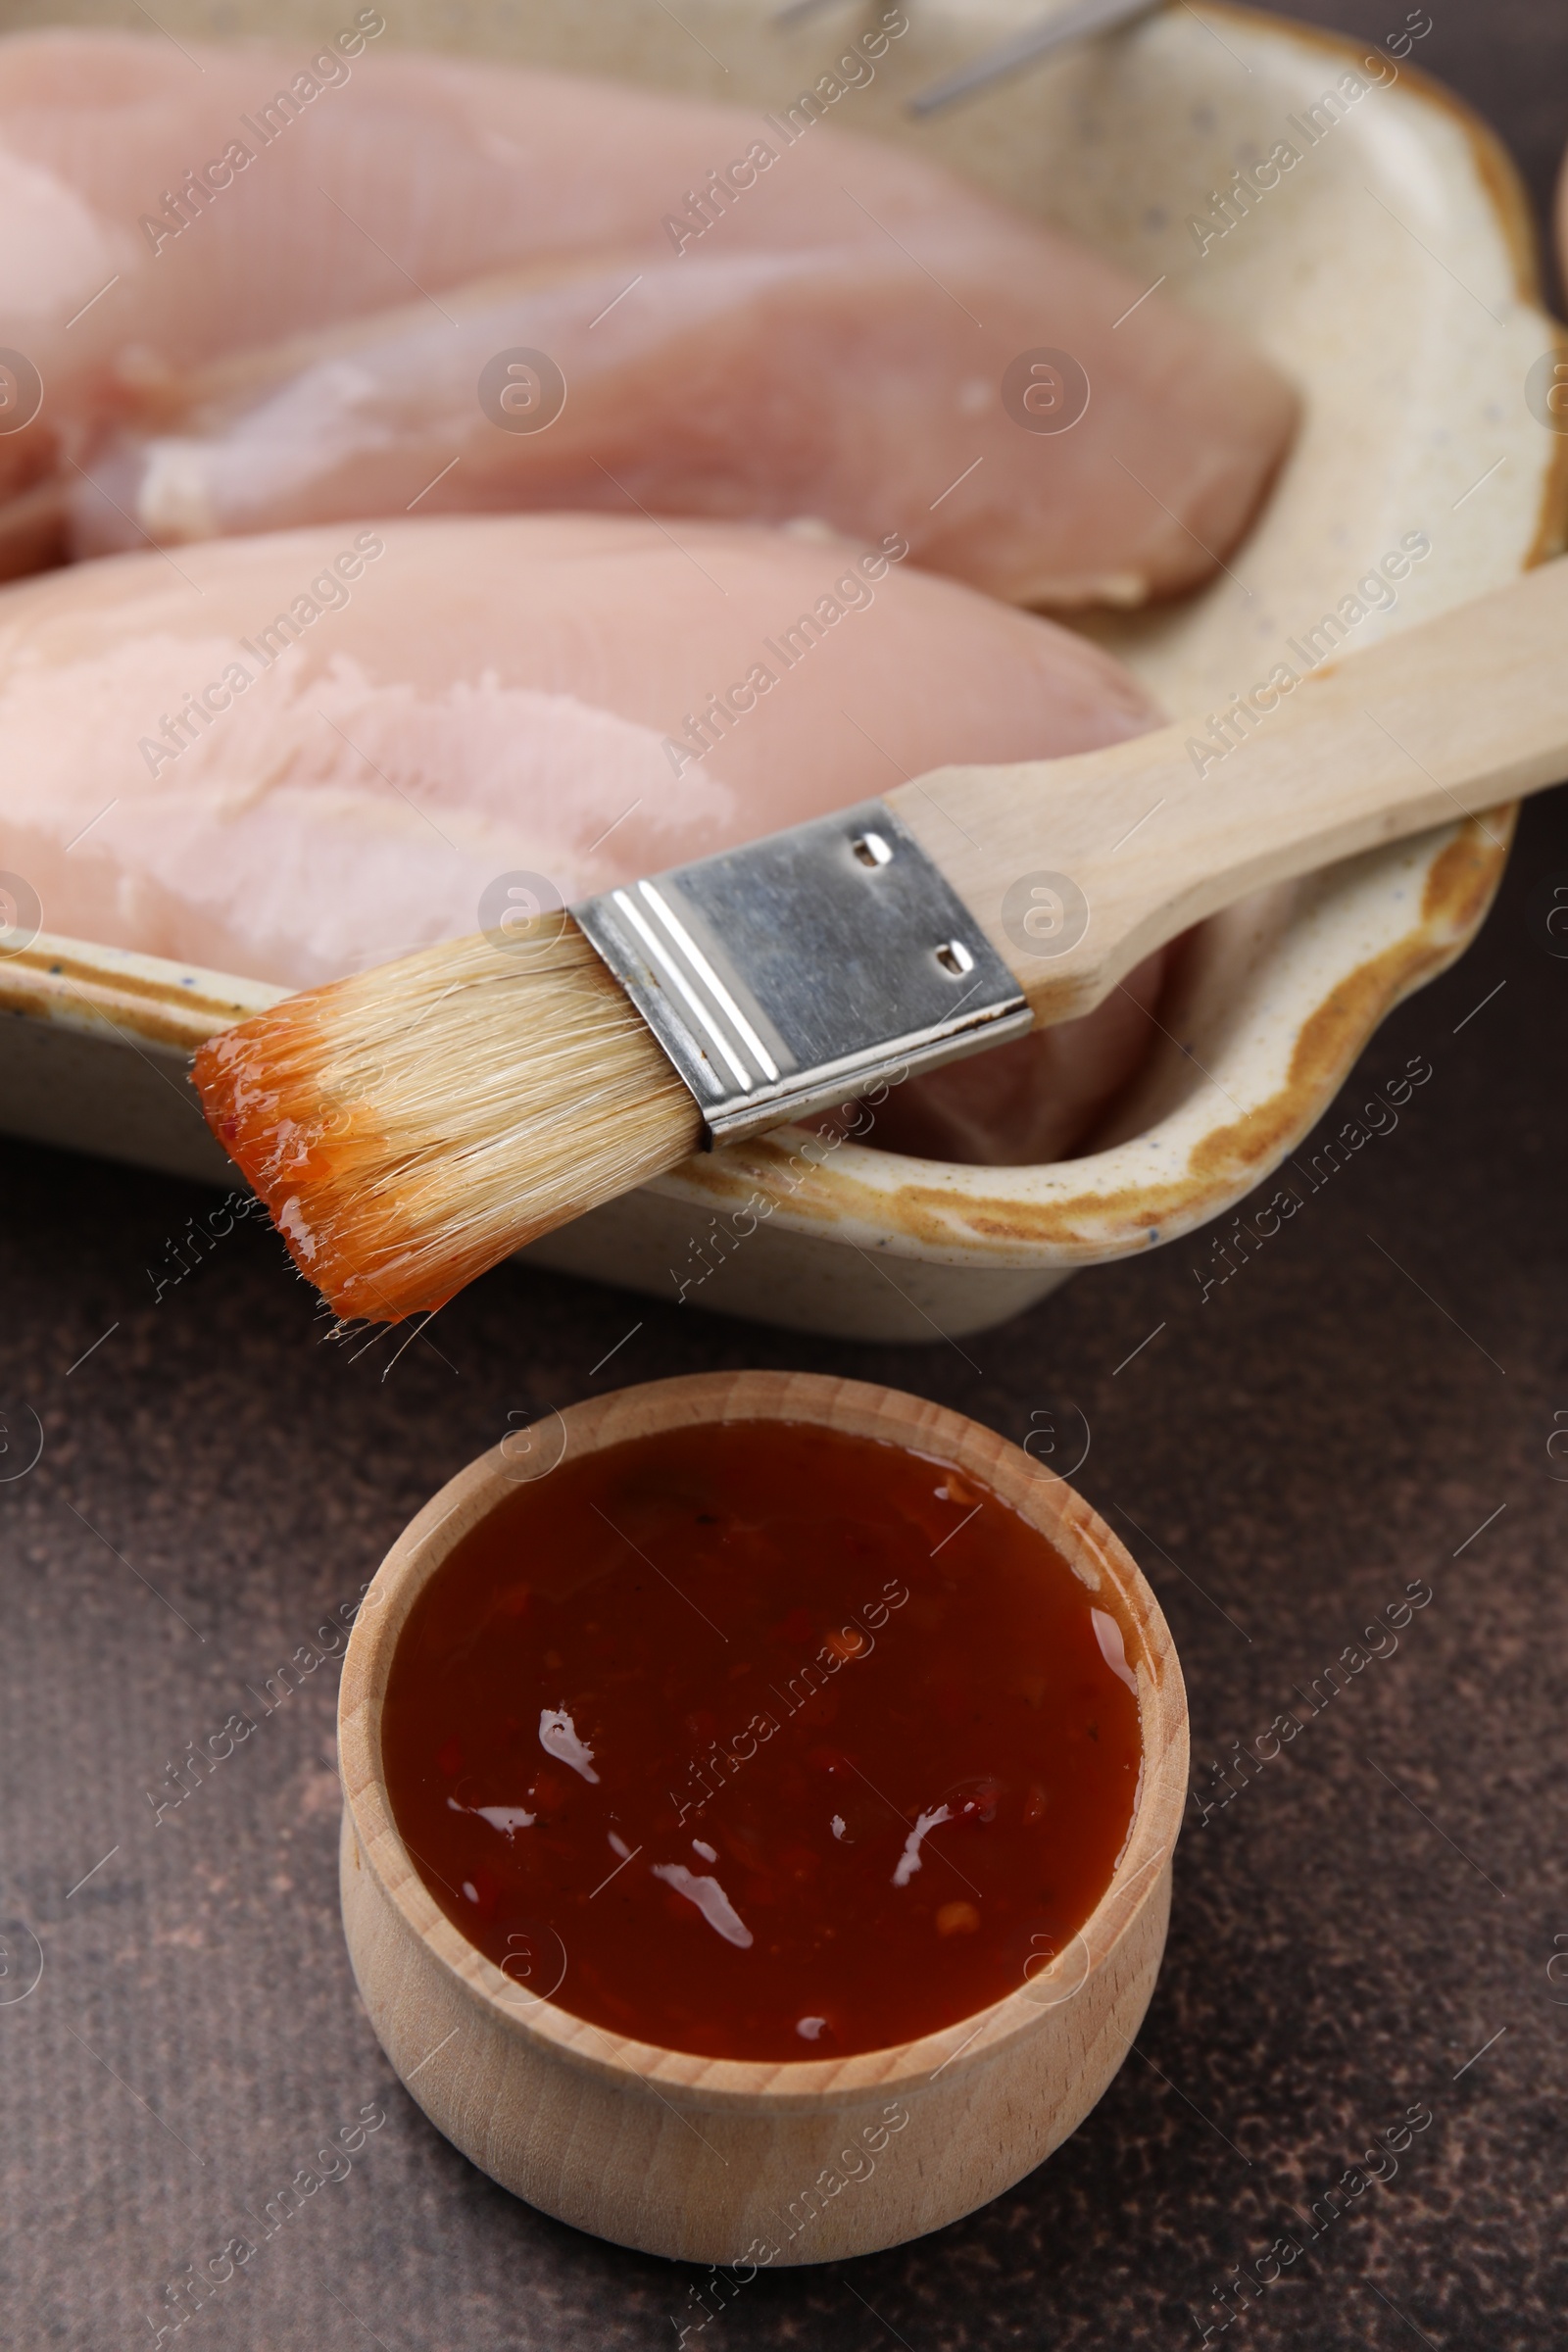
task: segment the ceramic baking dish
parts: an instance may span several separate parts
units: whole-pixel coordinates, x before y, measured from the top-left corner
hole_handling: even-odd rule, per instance
[[[1260,678],[1408,533],[1430,541],[1393,608],[1353,621],[1354,647],[1504,580],[1561,544],[1567,446],[1529,412],[1524,378],[1560,335],[1543,310],[1528,216],[1512,167],[1483,124],[1401,59],[1251,11],[1181,6],[1042,65],[941,116],[913,122],[904,100],[1038,16],[1038,0],[918,0],[872,80],[834,105],[841,125],[930,150],[1259,344],[1304,392],[1305,426],[1263,516],[1209,588],[1178,604],[1088,621],[1176,712],[1203,713]],[[535,1260],[688,1303],[851,1338],[923,1340],[986,1328],[1043,1297],[1075,1269],[1167,1243],[1226,1210],[1316,1123],[1379,1020],[1469,944],[1499,882],[1512,814],[1494,812],[1352,860],[1237,906],[1197,933],[1162,998],[1151,1058],[1084,1157],[1034,1167],[962,1167],[784,1134],[704,1156],[532,1246]],[[44,933],[0,968],[0,1128],[222,1184],[234,1175],[203,1125],[185,1072],[195,1044],[280,991]],[[505,10],[388,3],[389,38],[492,52],[776,109],[823,75],[860,20],[836,7],[779,25],[772,0],[686,0],[678,17],[653,0],[531,0]],[[258,0],[205,7],[165,0],[159,20],[174,35],[312,38],[338,23],[332,2],[290,10],[286,34]],[[1246,210],[1218,208],[1218,191],[1287,140],[1301,161]],[[130,0],[90,19],[145,26]]]

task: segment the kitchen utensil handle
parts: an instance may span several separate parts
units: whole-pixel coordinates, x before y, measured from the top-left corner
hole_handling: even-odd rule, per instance
[[[1357,653],[1306,662],[1332,635],[1328,618],[1274,668],[1268,683],[1216,711],[1098,752],[1050,761],[937,770],[886,796],[974,913],[1044,1021],[1084,1013],[1152,949],[1248,893],[1450,820],[1472,818],[1568,776],[1568,558]]]

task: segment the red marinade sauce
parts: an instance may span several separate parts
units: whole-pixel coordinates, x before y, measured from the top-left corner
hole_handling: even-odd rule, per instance
[[[714,2058],[804,2061],[891,2046],[961,2021],[1032,1978],[1083,1924],[1109,1882],[1135,1812],[1141,1754],[1139,1704],[1119,1627],[1043,1535],[972,1477],[893,1445],[801,1423],[745,1420],[652,1434],[574,1459],[513,1492],[460,1542],[420,1593],[397,1643],[382,1709],[382,1765],[395,1822],[436,1904],[516,1984],[613,2034]]]

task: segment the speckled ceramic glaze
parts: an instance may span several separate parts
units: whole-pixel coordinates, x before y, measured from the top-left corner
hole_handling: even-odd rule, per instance
[[[1049,62],[928,122],[910,122],[903,100],[1039,15],[1038,0],[921,0],[875,81],[844,101],[843,126],[931,151],[1259,344],[1304,393],[1305,425],[1265,513],[1208,589],[1176,605],[1085,623],[1149,682],[1172,712],[1203,713],[1257,680],[1408,531],[1432,542],[1393,609],[1354,624],[1346,651],[1499,583],[1561,544],[1568,440],[1544,428],[1526,404],[1526,375],[1562,335],[1543,311],[1528,220],[1512,168],[1484,125],[1403,61],[1317,31],[1248,12],[1181,7]],[[701,1157],[532,1246],[534,1259],[689,1303],[849,1337],[915,1340],[986,1328],[1047,1294],[1072,1270],[1170,1241],[1226,1210],[1315,1125],[1380,1018],[1464,951],[1502,874],[1512,811],[1492,811],[1246,902],[1202,927],[1161,1003],[1155,1050],[1085,1157],[1034,1167],[965,1167],[781,1134]],[[280,991],[44,935],[1,966],[0,1118],[9,1131],[221,1181],[227,1165],[202,1125],[184,1076],[194,1045]],[[779,29],[771,0],[687,0],[678,19],[649,0],[540,0],[506,13],[386,6],[391,33],[776,108],[825,71],[844,28],[837,11]],[[164,6],[161,23],[206,36],[330,30],[332,7]],[[1227,228],[1213,192],[1286,139],[1301,153],[1290,174]],[[59,22],[58,12],[14,10],[4,23]],[[91,19],[143,24],[128,3]]]

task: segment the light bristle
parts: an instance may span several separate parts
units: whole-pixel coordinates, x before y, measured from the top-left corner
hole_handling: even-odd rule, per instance
[[[468,937],[289,999],[206,1044],[194,1071],[209,1124],[270,1209],[296,1261],[341,1316],[391,1322],[436,1305],[519,1246],[679,1162],[701,1140],[698,1106],[637,1011],[569,917],[554,913],[515,940]]]

